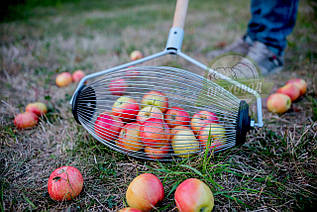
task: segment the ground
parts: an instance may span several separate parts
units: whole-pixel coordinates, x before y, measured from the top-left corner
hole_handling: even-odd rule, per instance
[[[128,54],[135,49],[143,51],[145,55],[161,51],[164,47],[173,15],[174,1],[163,0],[159,1],[126,0],[116,1],[79,0],[73,1],[51,1],[47,0],[38,5],[30,4],[39,1],[25,1],[32,3],[19,6],[12,6],[10,11],[0,24],[0,42],[1,48],[0,97],[1,101],[0,114],[0,205],[1,211],[46,210],[92,210],[115,211],[126,206],[125,192],[130,181],[140,173],[149,172],[156,174],[162,180],[165,190],[165,200],[158,206],[157,211],[176,211],[173,196],[176,186],[185,179],[191,177],[199,178],[209,185],[215,196],[215,211],[304,211],[316,207],[317,167],[316,163],[317,149],[317,18],[316,2],[310,1],[300,1],[297,23],[293,33],[289,37],[284,71],[266,79],[274,84],[272,90],[281,86],[291,77],[301,77],[308,82],[308,93],[298,101],[294,103],[290,111],[280,116],[270,113],[264,108],[264,127],[250,132],[244,145],[226,151],[213,156],[208,161],[202,157],[195,157],[181,162],[161,163],[135,159],[116,152],[99,143],[81,126],[76,123],[72,115],[69,100],[76,86],[75,84],[65,88],[58,88],[55,84],[55,76],[60,72],[81,69],[88,74],[130,61]],[[205,63],[210,63],[205,55],[209,51],[232,41],[244,33],[249,17],[249,1],[210,1],[196,0],[190,2],[186,24],[183,51]],[[74,200],[66,202],[56,202],[50,199],[47,190],[47,180],[51,172],[62,165],[72,165],[81,170],[85,180],[83,192]],[[14,115],[24,110],[25,106],[32,101],[43,101],[49,106],[49,112],[33,130],[17,130],[13,124]],[[149,64],[176,66],[187,69],[186,64],[169,57]],[[267,95],[263,95],[264,102]]]

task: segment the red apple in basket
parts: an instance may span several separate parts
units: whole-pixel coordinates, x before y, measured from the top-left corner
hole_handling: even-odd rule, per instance
[[[173,107],[169,109],[168,109],[166,113],[165,114],[165,120],[166,122],[169,126],[171,128],[181,125],[189,125],[190,121],[190,117],[188,113],[182,108],[177,107]]]
[[[31,103],[27,105],[25,110],[27,111],[25,112],[31,112],[37,115],[37,116],[41,116],[46,114],[47,112],[47,108],[45,104],[40,102],[33,102],[35,103]]]
[[[133,50],[135,51],[132,51],[130,55],[130,59],[133,61],[143,58],[143,56],[142,52],[138,50]]]
[[[151,118],[146,121],[143,124],[141,128],[141,132],[140,134],[143,142],[145,146],[149,146],[154,148],[158,148],[163,146],[169,144],[170,135],[170,131],[167,124],[163,121],[164,120],[153,118]]]
[[[207,111],[200,111],[192,116],[191,123],[191,127],[195,134],[198,134],[199,129],[205,124],[212,123],[219,123],[218,120],[218,119],[215,113]]]
[[[136,100],[130,97],[124,96],[123,96],[118,99],[117,99],[113,105],[112,110],[113,115],[114,115],[120,118],[124,121],[129,121],[135,119],[135,116],[138,114],[139,110],[139,105]]]
[[[59,87],[63,87],[67,86],[72,83],[72,75],[68,72],[64,72],[62,73],[57,75],[56,80],[56,85]]]
[[[121,130],[119,137],[116,143],[119,146],[125,149],[133,151],[138,151],[143,148],[143,144],[141,140],[140,133],[140,129],[141,125],[139,123],[135,122],[132,122],[125,125],[124,126]]]
[[[171,145],[164,145],[164,146],[157,148],[152,147],[150,146],[146,146],[144,150],[147,156],[153,159],[163,159],[169,157],[169,152],[171,151],[170,146]]]
[[[202,148],[206,148],[209,136],[210,136],[210,140],[209,148],[212,148],[220,146],[226,142],[227,141],[226,136],[226,132],[225,128],[221,125],[219,124],[213,123],[211,124],[206,124],[202,126],[200,130],[198,135],[198,139]]]
[[[164,189],[162,184],[160,180],[154,175],[150,173],[145,173],[140,175],[133,179],[133,180],[129,185],[126,194],[126,198],[127,202],[130,207],[139,209],[142,211],[149,211],[153,208],[154,208],[157,203],[163,200],[164,196]]]
[[[155,106],[159,108],[162,112],[163,114],[168,108],[168,98],[164,93],[157,91],[151,91],[147,93],[143,96],[143,97],[141,101],[141,107],[143,108],[147,106]]]
[[[84,76],[85,78],[85,73],[81,70],[76,70],[72,75],[72,81],[75,82],[79,82]]]
[[[95,120],[94,130],[96,134],[97,135],[101,138],[108,141],[115,141],[121,129],[124,124],[121,119],[107,112],[104,112],[98,116],[96,122]]]
[[[291,99],[291,101],[295,101],[300,95],[300,89],[295,85],[291,83],[290,83],[278,89],[276,93],[281,93],[286,95],[290,97]]]
[[[18,129],[22,129],[31,128],[35,126],[38,122],[38,116],[35,114],[31,112],[26,112],[18,114],[17,114],[14,119],[14,124]]]
[[[210,189],[207,184],[206,184],[200,180],[195,178],[189,178],[181,183],[176,189],[174,196],[177,208],[180,212],[211,212],[214,206],[214,199],[212,191]]]
[[[128,77],[137,77],[140,73],[140,72],[132,68],[136,66],[129,66],[128,68],[130,69],[126,70],[125,75]]]
[[[305,94],[307,89],[307,82],[306,84],[305,80],[298,78],[293,79],[289,80],[286,84],[293,84],[298,88],[300,89],[300,94],[301,96]]]
[[[79,195],[83,187],[83,178],[80,172],[77,168],[70,166],[63,166],[53,171],[50,176],[48,182],[48,192],[50,196],[52,199],[57,201],[70,200],[74,198]]]
[[[109,84],[109,91],[110,91],[112,95],[116,95],[121,96],[125,94],[123,93],[125,93],[128,86],[127,82],[124,79],[120,78],[116,78],[112,80],[111,81]]]
[[[162,119],[163,121],[164,116],[160,109],[156,107],[152,106],[147,106],[140,110],[137,116],[136,120],[141,124],[142,124],[147,120],[151,118],[153,118]]]

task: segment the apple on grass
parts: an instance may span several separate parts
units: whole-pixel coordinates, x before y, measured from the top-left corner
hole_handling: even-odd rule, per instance
[[[299,87],[300,92],[300,96],[304,95],[306,92],[307,88],[307,84],[305,80],[298,78],[293,79],[289,80],[286,84],[292,84],[296,86],[298,89]]]
[[[164,93],[157,91],[151,91],[147,93],[143,96],[143,97],[141,101],[141,108],[143,108],[147,106],[154,106],[158,107],[161,111],[163,114],[168,108],[168,98]]]
[[[149,158],[156,159],[160,159],[169,157],[170,147],[170,145],[164,145],[164,146],[157,148],[152,147],[148,146],[146,146],[144,150],[146,154]]]
[[[26,106],[26,112],[31,112],[37,115],[37,116],[41,116],[46,114],[47,112],[47,108],[45,104],[40,102],[33,102],[35,103],[31,103]]]
[[[291,106],[291,101],[290,97],[284,94],[279,93],[275,93],[271,95],[270,95],[267,100],[267,106],[268,110],[274,113],[276,113],[281,114],[286,112]]]
[[[219,120],[216,114],[212,112],[206,111],[200,111],[192,116],[191,123],[191,127],[195,134],[198,134],[199,129],[205,124],[212,123],[219,123]]]
[[[166,122],[169,126],[171,128],[182,125],[189,125],[190,121],[190,117],[188,113],[182,108],[177,107],[173,107],[169,109],[168,109],[166,113],[165,114],[165,120]]]
[[[72,81],[75,82],[79,82],[85,75],[85,73],[81,70],[76,70],[72,75]]]
[[[154,208],[157,203],[163,200],[164,196],[164,189],[162,184],[160,180],[154,175],[150,173],[145,173],[140,175],[133,179],[134,180],[130,183],[126,192],[126,198],[127,202],[130,207],[138,209],[142,211],[149,211],[153,208]]]
[[[214,199],[212,191],[210,189],[207,184],[206,184],[200,180],[195,178],[189,178],[181,183],[176,189],[174,196],[175,201],[177,207],[180,212],[211,212],[214,206]]]
[[[139,110],[139,105],[136,100],[130,97],[124,96],[123,96],[118,99],[117,99],[113,105],[112,110],[113,115],[114,115],[122,119],[122,120],[127,122],[136,118],[134,117],[138,114]]]
[[[29,112],[25,112],[23,113],[17,114],[14,119],[14,124],[18,129],[22,129],[31,128],[35,126],[38,122],[38,117],[35,113]]]
[[[135,51],[132,51],[130,55],[130,59],[133,61],[143,58],[143,56],[142,52],[138,50],[133,50]]]
[[[143,212],[140,210],[135,208],[127,207],[126,208],[120,209],[119,212]]]
[[[281,93],[286,95],[290,97],[291,99],[291,101],[295,101],[300,95],[300,89],[295,85],[291,83],[290,83],[278,89],[276,93]]]
[[[202,126],[198,133],[198,139],[202,148],[205,149],[208,142],[208,141],[210,141],[209,146],[210,149],[221,146],[222,144],[226,142],[226,131],[224,127],[219,124],[213,123],[211,124],[206,124]],[[209,140],[209,136],[210,136],[210,140]]]
[[[127,82],[124,79],[120,78],[116,78],[112,80],[111,80],[109,84],[109,91],[110,91],[112,95],[122,96],[125,93],[128,86]]]
[[[175,154],[179,157],[188,157],[196,153],[200,150],[199,147],[199,142],[196,138],[193,131],[189,128],[184,126],[177,126],[171,130],[171,137],[172,135],[171,141],[172,147],[173,149]]]
[[[141,131],[140,134],[143,142],[145,146],[148,146],[154,148],[158,148],[166,145],[169,144],[170,136],[170,131],[168,126],[163,120],[154,118],[149,118],[151,119],[146,120],[141,127]]]
[[[67,86],[72,83],[72,75],[68,72],[64,72],[62,73],[57,75],[56,80],[56,85],[59,87],[63,87]]]
[[[50,196],[52,199],[57,201],[70,200],[74,198],[79,195],[82,190],[83,186],[83,179],[82,175],[78,169],[74,167],[70,166],[63,166],[53,171],[50,176],[48,182],[48,192]]]
[[[124,124],[121,119],[115,116],[108,112],[103,112],[105,113],[101,113],[97,118],[94,125],[94,130],[96,134],[97,135],[101,138],[108,141],[115,141]]]
[[[138,112],[136,119],[136,121],[142,124],[147,120],[151,118],[164,119],[164,116],[160,109],[156,107],[152,106],[148,106],[146,107],[145,107]]]
[[[143,148],[143,144],[141,140],[140,133],[140,129],[141,125],[139,123],[135,122],[132,122],[127,124],[122,128],[116,143],[119,146],[127,150],[136,151],[138,151]]]

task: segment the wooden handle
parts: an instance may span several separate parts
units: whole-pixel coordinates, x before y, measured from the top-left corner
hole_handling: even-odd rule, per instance
[[[188,1],[190,0],[177,0],[175,12],[174,14],[173,27],[178,27],[183,29],[184,27],[185,20],[188,6]]]

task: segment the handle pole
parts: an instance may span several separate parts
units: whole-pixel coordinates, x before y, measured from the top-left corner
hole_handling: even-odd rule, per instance
[[[173,23],[173,27],[184,28],[184,25],[187,11],[188,5],[189,0],[177,0],[176,7],[174,15]]]

